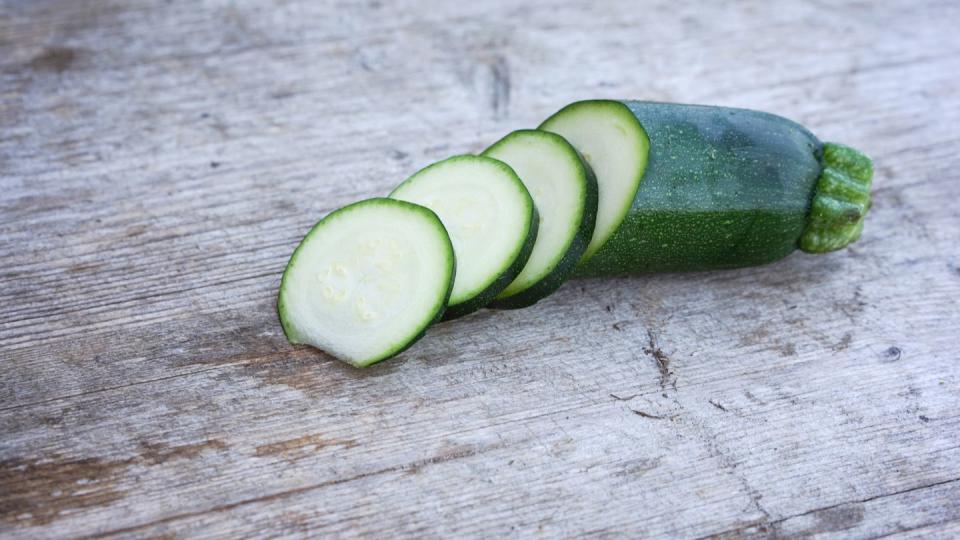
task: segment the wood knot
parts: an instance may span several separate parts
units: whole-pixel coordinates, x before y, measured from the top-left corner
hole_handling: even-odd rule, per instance
[[[78,55],[76,50],[64,47],[52,47],[45,50],[29,61],[28,66],[32,69],[37,71],[61,73],[69,69],[76,59]]]

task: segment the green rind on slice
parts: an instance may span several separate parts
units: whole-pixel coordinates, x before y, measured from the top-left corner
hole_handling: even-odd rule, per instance
[[[544,121],[538,128],[561,135],[577,149],[595,173],[599,188],[598,211],[593,235],[581,261],[586,264],[617,230],[630,209],[646,169],[650,143],[644,128],[627,106],[622,102],[610,100],[589,100],[571,103]]]
[[[278,295],[277,308],[284,334],[291,343],[311,345],[357,367],[365,367],[400,353],[421,338],[428,327],[442,316],[453,287],[456,263],[452,244],[439,218],[429,209],[412,203],[383,198],[377,198],[354,203],[333,212],[314,225],[294,251],[283,274]]]
[[[468,301],[453,305],[448,305],[447,309],[443,314],[442,320],[451,320],[474,312],[490,305],[499,293],[510,284],[523,269],[533,250],[539,227],[539,213],[534,205],[528,228],[528,236],[513,262],[482,292]]]
[[[834,143],[824,143],[822,161],[823,169],[817,183],[805,229],[799,243],[801,250],[810,253],[823,253],[841,249],[860,238],[865,217],[871,205],[870,191],[873,173],[872,161],[865,155],[850,147]]]
[[[512,168],[498,160],[482,156],[455,156],[433,164],[419,171],[402,183],[391,193],[389,197],[423,205],[437,213],[450,235],[457,258],[458,271],[444,320],[460,317],[484,307],[512,282],[523,269],[536,241],[539,219],[532,197]]]
[[[592,236],[596,218],[598,194],[597,181],[592,171],[569,142],[557,134],[539,130],[519,130],[509,134],[485,150],[482,155],[499,159],[513,168],[530,192],[540,215],[538,234],[530,257],[520,274],[488,305],[492,308],[512,309],[530,306],[557,290],[573,272],[586,249]]]

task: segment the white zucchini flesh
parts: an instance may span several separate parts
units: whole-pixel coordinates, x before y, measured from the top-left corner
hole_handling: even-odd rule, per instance
[[[391,193],[390,197],[423,205],[437,213],[447,230],[453,244],[457,263],[457,273],[448,306],[448,316],[460,316],[483,307],[516,277],[531,252],[536,235],[536,212],[532,198],[514,171],[505,163],[486,157],[466,155],[453,157],[431,165],[414,174]]]
[[[277,308],[285,333],[291,342],[311,345],[355,366],[363,367],[387,358],[405,349],[422,336],[426,328],[441,316],[446,304],[455,275],[453,246],[439,218],[428,209],[401,201],[379,198],[359,202],[332,212],[313,227],[293,253],[282,278]]]
[[[596,211],[596,182],[588,173],[576,151],[563,137],[549,132],[537,130],[520,130],[511,133],[484,151],[483,155],[503,161],[513,168],[531,194],[539,214],[538,235],[531,255],[520,274],[497,297],[497,301],[512,297],[529,290],[533,295],[521,303],[527,305],[548,295],[558,288],[570,273],[582,254],[593,228],[593,216]],[[578,237],[585,229],[584,219],[588,217],[590,221],[586,226],[585,234]],[[587,196],[592,189],[593,198]],[[572,255],[573,260],[565,260]]]
[[[569,141],[581,154],[596,174],[599,190],[598,212],[593,236],[581,261],[586,261],[602,246],[617,229],[627,214],[636,196],[646,165],[649,149],[649,141],[645,131],[631,111],[622,102],[597,100],[576,102],[565,107],[543,122],[539,129],[559,134]]]

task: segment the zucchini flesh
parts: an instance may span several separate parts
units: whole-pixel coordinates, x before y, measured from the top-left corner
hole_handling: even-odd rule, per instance
[[[357,367],[364,367],[395,355],[416,342],[443,313],[454,283],[455,261],[452,243],[438,217],[429,209],[402,201],[381,198],[362,201],[332,212],[310,230],[293,253],[282,277],[277,307],[284,333],[290,342],[311,345]]]
[[[520,130],[511,133],[485,150],[483,155],[501,160],[513,168],[531,194],[539,214],[539,223],[537,237],[529,259],[519,275],[496,297],[489,307],[507,309],[526,307],[551,294],[570,276],[586,249],[592,236],[596,219],[598,194],[597,181],[590,167],[586,165],[572,145],[560,136],[549,132],[537,130]]]
[[[533,248],[537,236],[538,216],[532,197],[514,171],[504,163],[488,157],[464,155],[452,157],[429,166],[414,174],[395,189],[389,197],[422,205],[436,212],[449,233],[457,260],[457,273],[444,320],[459,317],[484,307],[516,278],[523,268]]]
[[[596,175],[599,186],[598,211],[593,236],[583,257],[584,261],[589,260],[606,242],[617,229],[629,210],[646,168],[650,142],[644,129],[628,108],[619,102],[604,100],[579,101],[568,105],[543,122],[539,129],[559,134],[571,143],[582,155]]]
[[[836,181],[819,191],[825,146],[805,128],[789,120],[771,114],[741,109],[635,101],[619,102],[629,110],[649,136],[650,149],[643,178],[627,212],[605,244],[579,266],[576,276],[618,275],[657,271],[707,270],[764,264],[780,259],[801,246],[800,239],[811,224],[811,210],[817,201],[826,199],[814,194],[830,192]],[[820,251],[839,248],[856,238],[869,202],[869,180],[864,191],[861,181],[860,206],[844,205],[841,211],[824,202],[823,223],[829,225],[840,218],[846,231],[810,232],[808,247],[818,246]],[[592,111],[577,128],[588,134],[592,125],[608,122],[605,114]],[[868,171],[870,160],[850,149],[860,160],[847,168]],[[601,200],[605,185],[599,177]],[[842,194],[843,190],[836,186],[832,192]],[[857,178],[870,177],[865,171]]]

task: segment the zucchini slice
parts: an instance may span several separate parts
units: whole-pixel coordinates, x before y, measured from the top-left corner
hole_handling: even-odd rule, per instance
[[[637,192],[646,167],[650,144],[646,132],[629,108],[621,102],[604,100],[591,100],[572,103],[545,120],[538,129],[559,134],[572,144],[581,154],[595,173],[599,188],[598,211],[593,235],[581,262],[586,262],[601,248],[618,228],[630,209]]]
[[[377,198],[355,203],[330,213],[310,230],[293,253],[282,277],[277,308],[285,335],[291,343],[311,345],[357,367],[364,367],[388,358],[404,350],[420,338],[430,324],[438,320],[444,311],[455,278],[455,259],[452,243],[439,218],[427,208],[397,200]]]
[[[489,307],[507,309],[527,307],[556,291],[572,273],[587,247],[592,236],[597,215],[598,195],[597,181],[590,167],[584,163],[574,147],[562,137],[553,133],[537,130],[519,130],[509,134],[485,150],[482,155],[499,159],[512,167],[530,192],[539,213],[539,224],[537,238],[529,259],[520,274],[492,301]]]
[[[435,211],[449,233],[457,260],[457,273],[444,320],[459,317],[484,307],[517,277],[524,266],[533,248],[537,235],[538,216],[532,197],[512,168],[500,161],[488,157],[464,155],[451,157],[420,170],[397,187],[389,197],[422,205]]]

